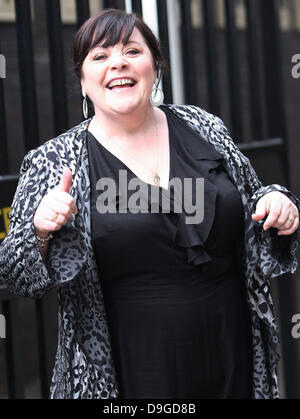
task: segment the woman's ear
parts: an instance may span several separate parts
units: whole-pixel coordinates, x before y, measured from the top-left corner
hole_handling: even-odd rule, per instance
[[[155,77],[154,82],[155,84],[155,80],[158,78],[159,70],[158,63],[153,60],[153,65],[154,77]]]
[[[160,66],[158,62],[156,62],[156,69],[155,67],[156,79],[158,79],[160,83],[161,79],[161,70]]]
[[[81,90],[83,97],[85,93],[84,85],[81,81]]]
[[[85,92],[86,94],[85,84],[83,78],[81,78],[80,82],[82,95],[84,96]]]

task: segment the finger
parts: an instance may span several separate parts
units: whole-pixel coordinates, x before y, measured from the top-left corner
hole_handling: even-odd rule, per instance
[[[36,212],[34,219],[34,225],[37,231],[43,232],[56,231],[60,229],[62,225],[66,224],[69,219],[72,219],[72,215],[70,209],[66,206],[68,210],[66,215],[61,214],[54,210],[46,206],[41,206]]]
[[[53,198],[57,201],[69,206],[74,214],[78,214],[78,210],[73,198],[71,195],[65,192],[59,191],[55,191],[51,198],[51,201],[49,200],[48,202],[52,202]]]
[[[55,223],[61,226],[61,227],[67,223],[68,222],[68,218],[61,214],[58,214],[57,219],[56,217]]]
[[[268,216],[263,226],[264,230],[266,230],[273,226],[277,221],[281,215],[282,209],[282,204],[277,205],[273,207],[270,207],[270,211]]]
[[[279,225],[279,230],[287,230],[291,228],[293,226],[296,216],[292,214],[289,214],[288,218],[284,224],[280,226]]]
[[[70,169],[64,166],[62,178],[60,185],[60,189],[61,191],[69,193],[70,188],[72,183],[72,173]]]
[[[256,214],[252,214],[252,219],[255,221],[259,221],[263,219],[266,215],[265,213],[254,213]]]
[[[255,213],[251,215],[253,220],[258,221],[264,218],[268,213],[267,201],[264,199],[260,199],[257,204]]]
[[[65,224],[68,220],[68,217],[65,216],[61,214],[51,210],[52,211],[48,211],[44,218],[44,219],[53,223],[60,226],[60,227]]]
[[[66,217],[67,217],[72,214],[71,208],[67,205],[61,202],[57,201],[53,201],[51,204],[51,210]]]
[[[294,221],[292,226],[290,228],[278,231],[278,235],[289,235],[295,232],[299,226],[299,217],[297,216]]]
[[[290,218],[290,214],[289,211],[282,211],[281,215],[280,216],[277,221],[279,228],[284,226],[284,225],[289,223]],[[294,222],[294,217],[292,219]]]
[[[277,223],[280,225],[278,226],[283,226],[286,224],[288,224],[288,221],[291,217],[293,221],[294,219],[298,214],[298,210],[296,206],[290,201],[290,199],[284,196],[284,200],[282,204],[282,208],[280,217],[278,218]]]
[[[45,221],[49,221],[55,224],[57,224],[57,220],[59,216],[59,213],[54,210],[49,208],[50,209],[44,209],[44,211],[39,214],[40,223],[42,223]]]

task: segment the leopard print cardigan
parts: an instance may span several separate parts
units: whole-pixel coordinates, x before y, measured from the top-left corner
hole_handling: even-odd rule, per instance
[[[89,119],[26,154],[21,167],[19,181],[11,208],[9,231],[0,248],[0,279],[5,282],[10,291],[20,296],[42,297],[51,287],[56,287],[58,294],[58,344],[50,393],[51,398],[69,399],[76,398],[117,398],[119,394],[101,288],[91,238],[91,225],[89,166],[86,139]],[[287,194],[299,208],[298,199],[281,185],[262,186],[247,158],[240,152],[220,119],[195,106],[164,105],[189,124],[199,135],[199,140],[209,141],[225,159],[227,171],[240,193],[244,209],[245,228],[243,250],[243,264],[252,324],[253,376],[253,398],[278,398],[279,394],[276,368],[279,358],[276,349],[279,339],[270,290],[269,279],[296,271],[296,264],[297,233],[290,236],[276,236],[271,230],[263,231],[262,222],[254,223],[251,217],[258,199],[270,191],[277,190]],[[69,167],[74,175],[70,192],[78,207],[78,215],[55,233],[48,250],[47,262],[43,262],[34,230],[33,220],[35,212],[43,196],[52,189],[59,185],[64,165]]]

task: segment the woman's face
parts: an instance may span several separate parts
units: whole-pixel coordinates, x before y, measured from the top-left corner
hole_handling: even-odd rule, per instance
[[[85,59],[82,66],[82,76],[81,83],[83,91],[88,95],[94,105],[96,116],[99,112],[119,114],[129,114],[137,110],[145,108],[150,105],[149,100],[156,76],[152,55],[143,37],[138,29],[134,28],[128,44],[119,43],[113,46],[106,48],[98,46],[91,50]]]

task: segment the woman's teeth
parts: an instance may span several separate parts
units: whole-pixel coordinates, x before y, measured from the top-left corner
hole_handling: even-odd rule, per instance
[[[109,89],[112,89],[114,87],[122,87],[128,85],[132,86],[136,83],[132,80],[128,79],[119,79],[111,82],[108,86]]]

